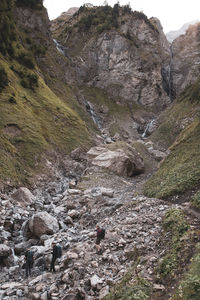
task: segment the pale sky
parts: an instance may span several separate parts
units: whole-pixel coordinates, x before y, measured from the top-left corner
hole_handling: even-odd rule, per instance
[[[181,28],[183,24],[195,20],[200,20],[200,0],[144,0],[120,0],[118,4],[123,5],[130,4],[132,10],[142,11],[149,18],[153,16],[158,18],[161,22],[164,32],[166,33],[173,30],[177,30]],[[91,0],[87,1],[81,0],[44,0],[44,5],[47,9],[50,20],[57,18],[61,13],[66,11],[72,7],[79,7],[85,3],[90,3],[97,6],[102,4],[103,6],[104,0]],[[107,0],[107,3],[111,6],[118,2],[117,0]]]

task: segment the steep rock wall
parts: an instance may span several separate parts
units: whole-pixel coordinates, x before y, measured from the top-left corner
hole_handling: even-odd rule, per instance
[[[92,26],[89,30],[79,30],[78,25],[80,20],[80,16],[74,16],[68,21],[56,37],[66,48],[66,53],[75,71],[75,79],[68,71],[68,81],[76,81],[80,85],[87,84],[85,85],[106,89],[112,96],[121,98],[131,103],[132,102],[143,105],[156,111],[160,111],[166,107],[169,103],[169,98],[163,87],[162,68],[169,64],[170,58],[170,54],[169,45],[162,31],[162,29],[157,19],[148,20],[142,13],[134,12],[127,15],[120,14],[118,20],[119,27],[108,30],[104,30],[100,33],[96,31],[96,27]]]

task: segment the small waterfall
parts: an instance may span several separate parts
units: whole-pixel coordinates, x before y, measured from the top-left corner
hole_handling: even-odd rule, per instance
[[[12,252],[12,256],[14,265],[16,265],[19,259],[15,254],[13,247],[11,250]]]
[[[59,52],[65,56],[65,50],[63,46],[58,42],[56,41],[58,40],[54,39],[53,40],[56,45],[56,47]]]
[[[149,132],[150,133],[152,129],[155,124],[155,119],[152,119],[147,125],[142,135],[142,138],[145,138],[148,134],[149,136]]]
[[[88,112],[89,112],[91,117],[93,121],[97,126],[100,130],[102,127],[101,122],[99,118],[95,112],[92,105],[89,101],[86,101],[86,107]]]
[[[172,44],[170,47],[170,62],[168,68],[168,84],[169,96],[171,103],[173,100],[173,89],[172,74],[172,65],[173,57]]]
[[[20,233],[19,231],[20,236],[22,239],[23,240],[24,240],[25,234],[25,233],[27,230],[28,220],[25,220],[22,225],[21,228]]]

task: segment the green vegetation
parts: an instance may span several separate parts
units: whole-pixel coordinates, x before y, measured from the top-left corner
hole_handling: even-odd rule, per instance
[[[177,292],[169,299],[172,300],[199,300],[200,298],[200,244],[197,244],[196,249],[196,253],[192,260],[189,270],[180,284]]]
[[[26,68],[19,67],[17,68],[13,65],[9,68],[13,71],[21,78],[20,84],[25,88],[31,89],[34,90],[37,86],[38,88],[38,75],[32,72],[26,70]]]
[[[133,275],[134,270],[133,266],[122,279],[121,282],[114,286],[110,293],[105,297],[104,296],[103,300],[144,300],[149,300],[152,292],[152,286],[150,282],[142,278],[137,277],[134,281],[130,282]]]
[[[14,50],[13,43],[16,39],[16,31],[14,22],[12,18],[14,1],[12,0],[1,0],[0,3],[0,52],[5,55],[7,54],[12,55],[14,54]]]
[[[81,6],[77,13],[77,15],[78,15],[82,14],[80,19],[76,24],[76,28],[77,26],[79,31],[87,31],[93,26],[97,27],[97,30],[99,33],[105,30],[108,30],[114,27],[117,28],[118,26],[118,21],[117,19],[119,15],[119,8],[120,8],[119,4],[115,4],[113,8],[107,5],[106,6],[92,7]]]
[[[26,67],[30,69],[33,69],[34,67],[34,59],[32,53],[29,51],[21,51],[16,58],[20,64],[21,64]]]
[[[191,205],[192,207],[200,209],[200,191],[198,191],[191,199]]]
[[[184,192],[186,190],[190,189],[199,183],[200,179],[200,149],[199,145],[200,135],[200,119],[197,118],[188,126],[181,133],[174,144],[170,148],[170,153],[165,159],[160,166],[159,170],[147,182],[144,187],[144,191],[147,196],[154,197],[162,198],[170,196],[175,194]]]
[[[43,8],[43,0],[16,0],[16,5],[20,7],[22,6],[23,7],[28,7],[34,9],[39,9]]]
[[[144,187],[144,193],[148,196],[162,198],[168,197],[178,193],[182,193],[187,190],[191,189],[199,183],[200,177],[200,149],[199,145],[200,135],[200,112],[199,108],[200,94],[199,79],[197,82],[190,86],[184,91],[171,108],[166,111],[160,118],[161,126],[151,135],[151,140],[167,148],[170,146],[170,153],[161,164],[159,169],[147,182]]]
[[[5,70],[1,65],[0,68],[0,93],[8,84],[8,78],[7,74]]]
[[[31,89],[23,89],[20,84],[21,79],[15,70],[20,70],[20,66],[16,63],[12,62],[12,67],[9,67],[8,63],[2,60],[1,63],[12,85],[3,90],[1,94],[0,109],[1,112],[0,127],[1,136],[0,141],[0,177],[2,182],[9,178],[13,182],[26,184],[30,183],[31,177],[38,170],[42,171],[41,158],[54,151],[65,154],[70,153],[75,147],[87,145],[89,142],[89,135],[84,123],[80,119],[76,113],[75,113],[49,89],[41,78],[35,73],[26,73],[33,82],[38,81],[37,94]]]
[[[168,252],[166,255],[162,260],[159,266],[157,271],[161,279],[164,280],[167,278],[172,278],[179,267],[180,262],[180,258],[181,248],[183,247],[184,241],[184,235],[187,234],[189,227],[184,218],[184,216],[181,210],[176,209],[172,209],[166,212],[163,223],[163,227],[165,231],[166,232],[170,233],[171,239],[171,240],[168,245],[169,249],[168,248]]]
[[[129,5],[121,6],[117,3],[112,7],[107,5],[103,6],[96,7],[92,7],[85,5],[81,6],[75,15],[80,17],[79,21],[75,24],[75,28],[76,26],[80,32],[84,32],[88,31],[92,28],[96,28],[96,32],[100,33],[106,30],[109,30],[113,28],[118,28],[119,26],[119,18],[128,15],[132,14],[132,16],[138,19],[142,19],[154,30],[156,30],[155,26],[149,20],[142,12],[138,12],[136,11],[132,12],[131,8]],[[125,20],[121,20],[122,23]]]

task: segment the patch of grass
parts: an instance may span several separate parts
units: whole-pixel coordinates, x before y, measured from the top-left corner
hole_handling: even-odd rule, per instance
[[[175,209],[170,209],[170,210],[166,212],[163,222],[163,225],[164,231],[170,233],[171,238],[171,242],[168,244],[169,250],[168,248],[168,253],[163,257],[157,271],[162,280],[164,280],[167,278],[173,277],[175,273],[178,268],[180,261],[178,255],[180,250],[183,246],[184,242],[183,236],[188,233],[189,226],[186,222],[183,214],[181,210]]]
[[[161,164],[159,169],[147,182],[144,186],[144,194],[150,197],[164,198],[179,193],[181,193],[193,187],[200,182],[200,177],[200,149],[199,145],[200,137],[200,119],[196,118],[192,123],[183,130],[175,142],[170,148],[170,153],[164,160]]]
[[[134,281],[131,281],[132,277],[133,277],[134,267],[132,267],[126,274],[122,279],[121,282],[114,286],[111,291],[107,296],[102,299],[105,300],[146,300],[150,299],[150,298],[152,291],[152,284],[148,281],[142,278],[137,277]]]
[[[181,282],[176,293],[169,299],[172,300],[199,300],[200,298],[200,242],[196,247],[196,253],[193,258],[192,257],[191,264],[189,270],[182,281]]]
[[[5,70],[1,65],[0,68],[0,93],[8,84],[8,78],[7,74]]]
[[[38,76],[38,84],[37,93],[29,89],[23,89],[20,84],[20,79],[16,73],[11,70],[7,62],[2,60],[1,63],[7,73],[9,80],[12,84],[2,91],[0,105],[1,116],[0,121],[0,131],[1,135],[0,144],[0,177],[2,181],[9,179],[14,182],[27,184],[34,171],[41,167],[40,162],[40,156],[53,151],[60,153],[67,154],[77,147],[89,144],[89,134],[85,124],[75,112],[71,109],[47,87],[42,78]],[[19,129],[17,134],[9,134],[8,130],[4,130],[13,123]],[[7,100],[15,95],[15,105],[13,105]],[[19,68],[15,63],[15,69]]]
[[[199,191],[192,197],[191,201],[191,205],[192,207],[200,209],[200,191]]]
[[[16,58],[20,64],[21,64],[26,67],[30,69],[34,69],[35,65],[33,56],[31,52],[29,51],[21,51],[17,56]]]

